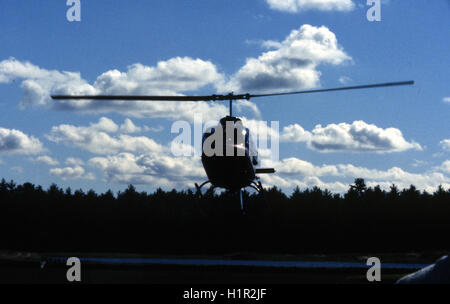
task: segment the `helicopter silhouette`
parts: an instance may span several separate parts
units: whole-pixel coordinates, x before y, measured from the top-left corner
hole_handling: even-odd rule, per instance
[[[283,93],[254,94],[240,94],[236,95],[232,93],[225,95],[187,96],[147,96],[125,95],[52,95],[51,98],[57,100],[118,100],[149,101],[215,101],[229,101],[229,115],[222,118],[217,126],[206,130],[202,138],[202,153],[201,160],[208,180],[200,185],[196,184],[197,193],[201,194],[201,188],[210,183],[213,188],[223,188],[233,193],[239,193],[242,212],[244,208],[241,190],[250,187],[260,193],[264,190],[258,174],[270,174],[275,173],[275,168],[256,168],[259,164],[257,152],[253,142],[250,138],[250,130],[243,125],[241,119],[233,116],[232,107],[233,100],[249,100],[253,98],[290,95],[351,90],[409,85],[413,85],[415,81],[402,81],[397,82],[382,83],[322,89],[307,90]]]

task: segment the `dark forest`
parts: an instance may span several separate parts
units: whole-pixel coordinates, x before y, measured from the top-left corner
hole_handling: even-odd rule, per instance
[[[54,184],[47,189],[28,183],[18,185],[3,179],[0,184],[0,250],[23,250],[39,252],[113,252],[163,254],[221,254],[234,252],[277,253],[390,252],[448,250],[450,246],[447,239],[450,234],[450,190],[446,191],[440,186],[434,193],[421,192],[411,185],[408,189],[400,190],[393,184],[388,192],[378,187],[367,187],[363,179],[356,179],[345,194],[341,195],[317,188],[301,190],[297,188],[288,196],[276,187],[265,190],[263,194],[250,194],[244,191],[245,215],[240,209],[238,197],[225,193],[218,194],[210,189],[200,199],[190,190],[174,190],[166,192],[159,189],[153,193],[139,192],[131,185],[125,190],[115,194],[110,191],[100,194],[90,191],[63,189]]]

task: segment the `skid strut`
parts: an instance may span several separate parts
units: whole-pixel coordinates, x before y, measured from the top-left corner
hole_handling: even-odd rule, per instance
[[[260,181],[252,181],[250,185],[247,187],[250,187],[255,190],[259,193],[262,194],[264,190],[264,189]],[[204,186],[211,183],[209,180],[208,180],[199,185],[195,183],[196,192],[196,196],[199,197],[203,197],[201,190]],[[242,213],[245,215],[244,205],[243,196],[242,192],[244,188],[238,190],[238,192],[240,203]]]
[[[209,181],[210,180],[206,181],[199,186],[196,182],[195,184],[196,190],[196,195],[201,196],[202,196],[201,189],[201,188],[211,182]]]

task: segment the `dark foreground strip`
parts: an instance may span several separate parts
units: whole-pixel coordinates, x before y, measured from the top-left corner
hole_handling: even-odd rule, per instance
[[[194,266],[225,266],[248,267],[289,268],[303,268],[310,269],[314,268],[333,269],[355,268],[362,269],[372,267],[360,262],[334,262],[312,261],[274,261],[252,260],[232,260],[210,259],[158,259],[136,258],[113,258],[91,257],[81,257],[80,260],[82,262],[104,264],[132,264],[155,265],[171,265]],[[384,269],[403,269],[412,270],[424,268],[429,265],[422,264],[388,263],[382,263],[381,266]],[[67,261],[67,257],[48,257],[46,262],[53,263],[64,263]]]

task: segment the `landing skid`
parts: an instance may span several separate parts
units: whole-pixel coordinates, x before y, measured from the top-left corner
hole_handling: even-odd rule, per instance
[[[264,190],[264,189],[260,181],[258,179],[257,183],[256,181],[252,181],[250,185],[247,187],[249,187],[255,190],[260,194],[263,194]],[[205,185],[212,183],[210,181],[206,181],[199,185],[195,182],[196,191],[195,195],[198,199],[203,197],[201,190]],[[239,198],[240,202],[241,210],[244,216],[246,214],[244,206],[242,191],[242,190],[246,188],[242,188],[238,190],[239,194]],[[212,185],[213,186],[209,189],[213,191],[216,187]]]
[[[196,194],[197,195],[202,196],[201,189],[204,186],[212,182],[208,181],[205,181],[205,182],[200,185],[200,186],[196,183],[195,182],[196,191],[197,189]],[[215,188],[214,186],[213,189]]]

